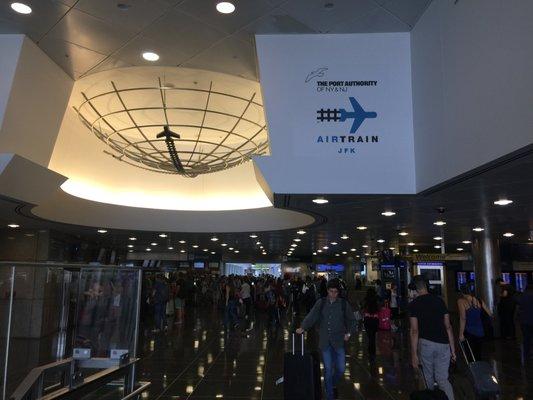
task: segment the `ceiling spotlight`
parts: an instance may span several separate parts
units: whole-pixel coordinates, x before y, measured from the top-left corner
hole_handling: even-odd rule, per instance
[[[420,251],[417,249],[413,249],[413,253],[414,252],[416,253]]]
[[[235,249],[233,247],[229,247],[230,252],[231,251]]]
[[[410,246],[415,246],[415,243],[413,242],[408,242],[407,245]]]
[[[362,245],[363,248],[367,248],[370,246],[366,245]]]
[[[325,204],[329,202],[328,200],[323,197],[319,197],[312,200],[312,202],[316,204]]]
[[[166,249],[171,250],[175,249],[173,248],[175,247],[170,246]]]
[[[302,239],[296,238],[294,239],[293,240],[293,241],[298,242],[302,241],[300,240]]]
[[[296,232],[298,233],[296,234],[302,235],[306,234],[306,231],[302,230],[300,230]]]
[[[157,53],[148,51],[147,52],[143,52],[142,57],[147,61],[153,62],[158,61],[160,57],[159,56]]]
[[[152,241],[151,246],[156,246],[159,244],[155,242],[153,242]]]
[[[131,241],[135,241],[138,239],[135,237],[130,237],[129,240]]]
[[[179,242],[180,244],[184,244],[187,242],[184,240],[180,240]]]
[[[15,3],[11,3],[11,8],[16,12],[20,14],[24,14],[26,15],[31,13],[32,12],[32,8],[29,6],[25,4],[17,2],[13,2]]]
[[[151,250],[151,248],[146,248],[145,250],[148,252],[152,251]]]
[[[495,206],[496,205],[505,206],[513,203],[513,201],[508,199],[499,199],[501,200],[494,201]]]
[[[365,230],[368,228],[365,226],[357,226],[356,229],[359,230]]]
[[[331,245],[338,245],[338,243],[336,242],[331,242]]]
[[[133,248],[134,246],[130,244],[131,245],[127,245],[128,248]]]
[[[235,250],[234,253],[239,253],[239,250]]]
[[[228,245],[225,243],[221,243],[222,248],[223,247],[226,247]]]
[[[408,234],[408,232],[403,231],[398,233],[400,234],[398,235],[403,236],[407,236]]]
[[[107,230],[103,229],[98,229],[98,231],[96,232],[103,234],[107,233]]]
[[[256,234],[253,234],[249,235],[249,237],[254,239],[258,237]]]
[[[235,6],[233,3],[224,1],[222,2],[218,2],[216,5],[216,9],[219,13],[226,14],[230,14],[234,12],[235,10]]]
[[[21,226],[18,224],[12,223],[7,226],[10,228],[18,228]]]
[[[203,249],[204,252],[208,252],[209,250],[206,248]]]
[[[180,253],[185,253],[186,252],[183,248],[182,250],[181,248]]]
[[[200,247],[199,246],[195,244],[196,245],[192,245],[192,247],[196,249],[196,248]],[[180,242],[181,244],[181,241]]]
[[[329,247],[327,246],[323,246],[324,251],[325,250],[329,249]]]
[[[291,248],[292,246],[293,248],[297,247],[297,244],[291,244]]]
[[[437,226],[442,226],[446,225],[446,222],[444,221],[439,220],[439,221],[434,222],[433,224]]]
[[[315,256],[318,254],[315,252],[311,253]]]
[[[473,228],[473,231],[477,232],[481,232],[484,231],[484,228],[480,227],[477,227]]]
[[[472,242],[468,240],[465,240],[461,242],[464,244],[471,244]]]
[[[383,239],[378,239],[377,242],[379,243],[383,243],[386,241]]]
[[[442,240],[442,237],[438,236],[434,237],[433,238],[433,239],[438,241]]]
[[[210,240],[214,242],[218,241],[219,239],[216,237],[212,237]]]
[[[213,255],[217,253],[214,251],[211,252],[212,256]]]
[[[318,253],[322,253],[322,250],[320,249],[317,250]]]
[[[380,214],[387,217],[388,217],[396,215],[396,212],[390,211],[385,211]]]
[[[130,253],[132,253],[134,251],[130,249],[130,250],[127,251]]]
[[[341,255],[338,253],[336,253],[335,256],[338,257]]]
[[[463,251],[464,249],[460,247],[459,247],[455,250],[459,251]]]
[[[348,238],[350,237],[345,234],[344,233],[341,237],[342,240],[345,240],[350,239]]]
[[[509,237],[509,238],[514,236],[514,234],[510,232],[506,232],[508,233],[504,233],[503,236],[505,237]]]
[[[367,256],[370,256],[370,253],[366,253],[363,255]]]
[[[255,245],[261,245],[261,242],[259,241],[255,243],[257,244]]]
[[[159,237],[164,238],[166,238],[168,235],[164,233],[160,233],[162,234],[159,234]]]
[[[389,247],[389,251],[390,250],[394,251],[395,249],[395,247]]]
[[[435,249],[439,249],[442,247],[439,245],[435,245],[434,247]]]

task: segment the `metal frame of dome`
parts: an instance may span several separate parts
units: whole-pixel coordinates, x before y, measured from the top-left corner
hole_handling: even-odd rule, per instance
[[[115,82],[111,82],[113,90],[89,96],[82,92],[84,100],[75,110],[81,120],[95,136],[107,145],[113,151],[103,151],[118,160],[140,168],[160,173],[175,174],[189,177],[221,171],[241,164],[250,160],[252,156],[265,154],[268,148],[268,140],[266,124],[260,124],[244,117],[251,104],[263,108],[262,104],[255,101],[257,93],[254,93],[248,98],[213,90],[213,82],[211,82],[208,90],[199,88],[179,87],[162,84],[160,77],[157,86],[149,87],[131,87],[118,89]],[[169,106],[166,100],[166,91],[173,91],[205,94],[207,99],[204,108]],[[175,154],[164,135],[152,138],[144,131],[158,127],[162,129],[198,128],[197,139],[189,139],[174,135]],[[141,96],[148,91],[159,91],[160,104],[131,108],[127,106],[123,98],[124,93],[134,93]],[[244,110],[238,114],[210,109],[210,100],[213,94],[232,99],[244,101]],[[189,124],[173,123],[169,121],[168,113],[171,109],[192,112],[201,112],[203,116],[200,124]],[[165,118],[160,124],[141,123],[134,118],[133,112],[162,110]],[[231,129],[227,129],[204,125],[208,114],[213,114],[236,119]],[[106,97],[108,101],[112,96],[121,106],[121,110],[106,112],[99,110],[95,102]],[[250,138],[234,131],[242,121],[256,127]],[[118,115],[126,115],[130,125],[119,129],[109,120]],[[218,142],[202,134],[204,130],[216,131],[226,135]],[[124,134],[132,129],[139,133],[142,140],[132,140]],[[92,119],[83,113],[86,107],[97,116]],[[180,143],[193,145],[192,151],[183,149]],[[229,138],[237,139],[237,145],[228,143]],[[176,155],[181,163],[182,168],[176,168]],[[202,146],[208,147],[210,150],[203,150]]]

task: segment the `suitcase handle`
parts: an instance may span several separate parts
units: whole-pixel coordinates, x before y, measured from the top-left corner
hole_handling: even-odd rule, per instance
[[[475,356],[469,343],[466,337],[463,341],[459,341],[459,346],[461,349],[463,355],[467,364],[470,363],[469,359],[467,355],[467,351],[466,346],[468,349],[468,351],[470,355],[472,362],[476,362]]]
[[[293,332],[292,335],[292,354],[295,355],[295,332]],[[304,353],[304,334],[298,335],[301,336],[301,354],[303,357]]]

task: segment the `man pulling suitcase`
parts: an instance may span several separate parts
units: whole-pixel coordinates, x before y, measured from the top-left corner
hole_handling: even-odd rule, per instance
[[[356,322],[353,310],[349,303],[344,299],[339,297],[340,287],[340,282],[336,279],[331,279],[327,285],[327,297],[318,300],[303,321],[300,328],[295,331],[300,334],[317,324],[319,325],[319,347],[322,354],[324,369],[324,378],[327,400],[332,400],[337,398],[337,392],[336,387],[343,375],[345,370],[345,353],[344,342],[349,340],[350,336],[356,331]]]

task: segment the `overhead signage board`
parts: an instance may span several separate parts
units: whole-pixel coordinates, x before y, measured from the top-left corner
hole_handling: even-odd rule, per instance
[[[410,42],[408,33],[385,34],[314,35],[257,35],[256,41],[264,103],[267,117],[271,155],[260,158],[255,162],[274,192],[319,193],[415,193],[414,148],[411,88]],[[314,179],[299,179],[307,175]]]
[[[418,253],[408,257],[414,262],[420,263],[434,261],[467,261],[471,260],[470,254],[464,253],[447,253],[443,254],[427,253]]]

